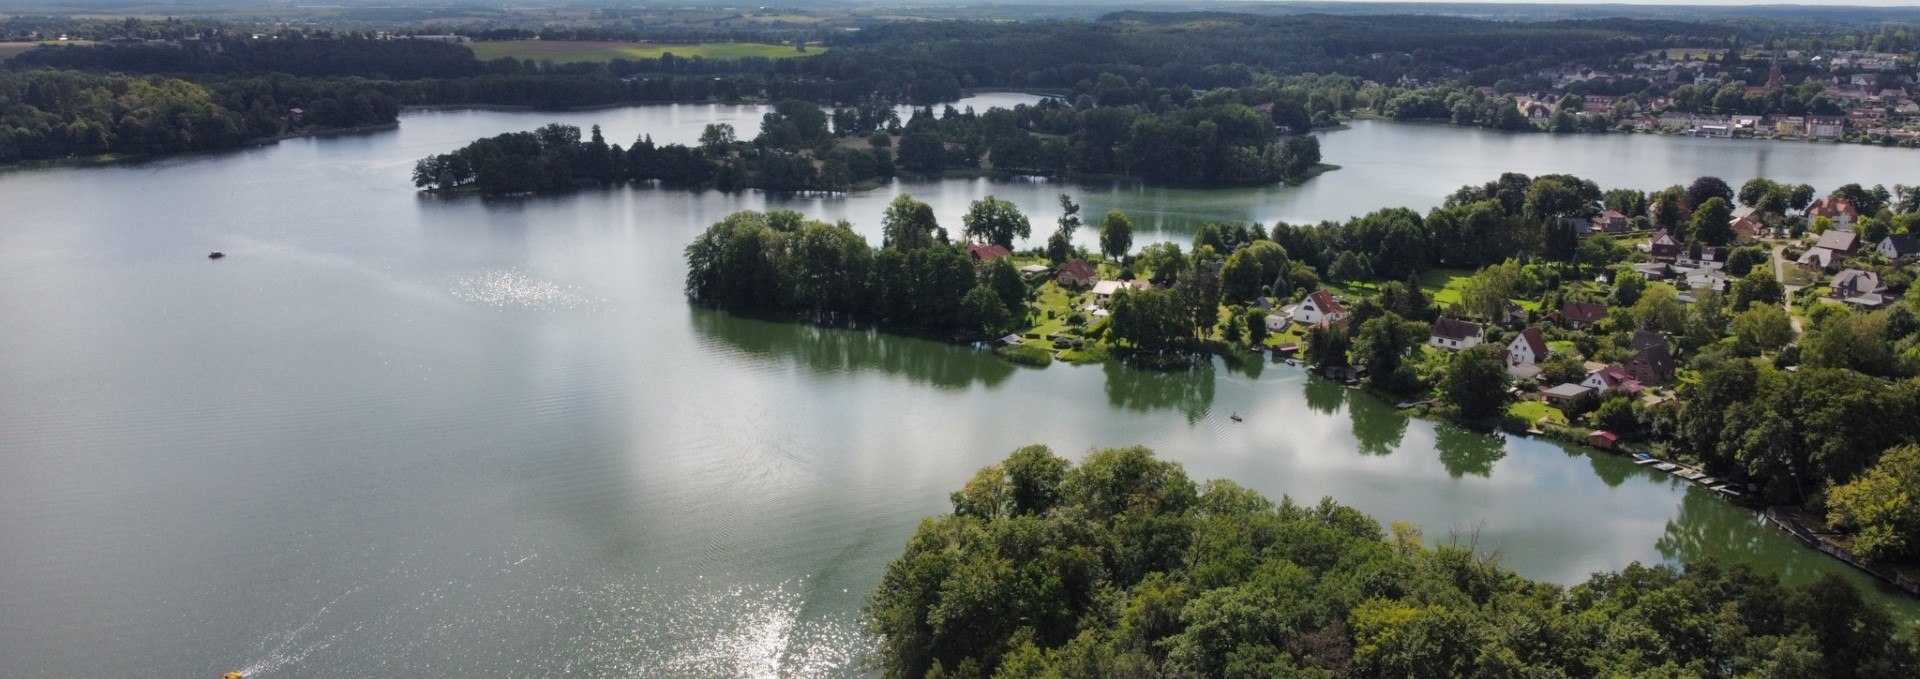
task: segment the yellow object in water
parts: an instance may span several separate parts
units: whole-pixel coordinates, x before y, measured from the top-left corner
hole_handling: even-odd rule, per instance
[[[238,671],[231,671],[223,675],[221,679],[245,679],[244,675]]]

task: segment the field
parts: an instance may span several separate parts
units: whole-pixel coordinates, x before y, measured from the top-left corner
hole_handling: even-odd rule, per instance
[[[468,47],[482,60],[510,57],[560,63],[603,62],[618,58],[625,59],[657,58],[668,52],[680,57],[701,57],[709,59],[736,59],[748,57],[782,58],[808,56],[826,50],[820,46],[809,46],[806,52],[799,52],[789,45],[726,42],[679,44],[636,42],[526,40],[468,43]]]
[[[49,41],[41,42],[0,42],[0,60],[6,59],[29,50],[41,44],[60,45],[91,45],[93,41],[65,41],[61,42]]]

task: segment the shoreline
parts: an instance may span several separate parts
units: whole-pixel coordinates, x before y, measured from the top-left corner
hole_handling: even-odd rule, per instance
[[[0,173],[45,169],[97,167],[199,155],[213,155],[276,144],[286,140],[305,138],[325,138],[394,130],[399,129],[400,121],[347,128],[322,128],[253,139],[234,147],[145,154],[103,154],[91,156],[21,161],[0,165]]]

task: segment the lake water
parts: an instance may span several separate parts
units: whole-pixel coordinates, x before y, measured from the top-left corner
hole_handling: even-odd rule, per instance
[[[963,348],[866,332],[763,323],[689,308],[680,294],[685,242],[732,210],[783,207],[853,223],[876,240],[880,208],[899,190],[923,196],[952,228],[969,200],[994,192],[1028,209],[1043,237],[1060,191],[1080,196],[1091,214],[1122,208],[1146,227],[1136,243],[1184,236],[1201,219],[1331,219],[1390,205],[1432,206],[1455,187],[1509,170],[1575,172],[1609,185],[1655,188],[1711,172],[1736,183],[1757,172],[1826,189],[1845,181],[1892,182],[1920,176],[1920,153],[1861,147],[1621,136],[1551,137],[1364,122],[1324,136],[1327,160],[1346,167],[1296,188],[1196,191],[1036,181],[906,183],[852,196],[800,197],[626,189],[507,201],[420,197],[407,181],[412,161],[483,136],[559,121],[604,125],[609,138],[691,142],[711,120],[753,130],[760,107],[679,105],[568,113],[449,111],[407,113],[399,130],[109,167],[0,173],[0,579],[0,677],[211,677],[234,668],[265,677],[446,676],[837,676],[857,673],[860,604],[921,517],[937,513],[971,472],[1035,441],[1074,457],[1093,447],[1145,443],[1200,478],[1228,477],[1272,496],[1333,497],[1385,520],[1418,521],[1430,536],[1471,535],[1524,575],[1566,583],[1627,564],[1718,556],[1799,580],[1842,571],[1909,620],[1917,607],[1702,492],[1620,459],[1523,439],[1497,440],[1414,419],[1281,364],[1163,376],[1107,366],[1020,368]],[[1022,100],[989,94],[974,105]]]

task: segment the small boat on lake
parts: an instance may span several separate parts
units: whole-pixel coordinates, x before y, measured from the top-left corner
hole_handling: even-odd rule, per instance
[[[1237,414],[1237,412],[1230,415],[1230,420],[1237,423],[1243,422],[1243,418]]]
[[[226,256],[223,252],[219,251],[214,251],[209,254],[207,258],[217,260],[225,257]]]

